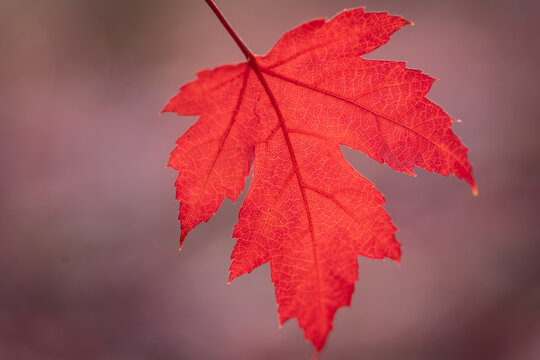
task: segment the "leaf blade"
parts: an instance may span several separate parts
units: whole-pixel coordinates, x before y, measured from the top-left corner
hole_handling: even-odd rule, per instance
[[[360,57],[387,42],[391,34],[410,22],[384,13],[365,13],[363,9],[346,10],[331,20],[319,19],[308,22],[286,33],[265,57],[253,56],[245,46],[240,46],[249,61],[243,63],[201,72],[198,80],[183,87],[164,110],[187,115],[201,115],[199,121],[180,140],[169,165],[179,171],[177,187],[182,227],[181,242],[194,226],[209,219],[217,210],[225,197],[236,199],[250,170],[251,158],[255,158],[252,183],[240,211],[233,235],[238,239],[232,254],[229,281],[266,263],[270,264],[281,324],[294,316],[316,350],[320,351],[326,342],[337,309],[349,305],[358,275],[357,255],[400,261],[402,247],[393,237],[396,230],[384,208],[385,200],[372,184],[352,168],[341,154],[340,145],[349,146],[398,171],[413,175],[416,166],[445,175],[454,174],[476,188],[467,154],[468,150],[451,130],[452,118],[426,97],[434,79],[416,70],[407,69],[402,62],[365,60]],[[184,158],[186,145],[198,145],[213,156],[202,152],[198,155]],[[211,206],[200,206],[203,198],[215,199]],[[206,164],[198,168],[193,163],[206,158]],[[189,134],[197,134],[198,140],[189,140]],[[197,127],[205,127],[207,133],[219,135],[212,137]],[[228,166],[221,162],[222,157],[228,159]],[[235,146],[226,147],[230,138]],[[180,177],[189,174],[190,180]]]

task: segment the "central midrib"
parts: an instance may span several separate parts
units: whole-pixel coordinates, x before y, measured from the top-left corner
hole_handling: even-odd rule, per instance
[[[278,118],[285,140],[293,166],[293,170],[297,177],[302,198],[306,212],[312,243],[312,248],[316,277],[317,295],[318,305],[322,315],[325,312],[321,300],[321,285],[317,244],[316,244],[313,224],[303,181],[299,169],[298,163],[289,137],[289,133],[282,114],[279,108],[277,101],[264,77],[254,56],[249,58],[248,63],[255,73],[269,98]]]

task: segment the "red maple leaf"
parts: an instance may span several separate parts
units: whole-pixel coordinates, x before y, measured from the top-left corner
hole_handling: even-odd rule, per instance
[[[361,57],[387,42],[391,34],[410,22],[386,13],[365,13],[363,9],[346,10],[329,21],[322,19],[312,20],[284,34],[267,56],[254,56],[237,36],[211,0],[206,0],[247,58],[247,62],[199,72],[197,80],[182,87],[163,110],[184,115],[200,115],[199,119],[177,142],[177,146],[171,154],[169,166],[178,170],[177,198],[180,202],[181,245],[189,231],[202,221],[208,221],[226,197],[235,200],[242,191],[254,158],[252,184],[241,208],[233,236],[238,239],[231,257],[230,280],[250,271],[263,264],[269,263],[279,306],[280,324],[295,316],[318,352],[323,347],[337,309],[350,303],[358,272],[357,257],[400,259],[400,245],[394,238],[395,229],[383,208],[384,198],[371,183],[354,170],[341,154],[340,145],[349,146],[396,170],[412,175],[415,166],[445,175],[452,173],[468,182],[476,190],[465,147],[451,130],[452,119],[438,106],[425,97],[434,80],[417,70],[407,69],[402,62],[366,60]]]

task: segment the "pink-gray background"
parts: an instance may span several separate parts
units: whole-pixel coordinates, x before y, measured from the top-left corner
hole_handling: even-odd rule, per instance
[[[275,298],[266,265],[226,286],[230,253],[235,243],[231,236],[241,202],[226,201],[217,215],[190,234],[181,253],[177,252],[179,229],[173,185],[175,172],[164,167],[176,139],[196,119],[157,114],[181,84],[194,79],[195,71],[242,60],[241,54],[202,0],[0,0],[0,190],[0,359],[308,359],[312,353],[294,319],[278,330]],[[387,11],[417,23],[398,31],[389,43],[368,57],[403,61],[439,79],[429,96],[462,122],[453,126],[469,149],[481,195],[474,199],[466,182],[420,171],[415,179],[395,172],[345,148],[349,161],[384,193],[404,250],[401,267],[389,261],[359,259],[360,273],[351,308],[341,308],[321,359],[540,359],[540,231],[538,227],[540,162],[539,37],[537,1],[329,0],[224,0],[217,3],[254,52],[264,55],[283,32],[314,17],[331,17],[345,8],[366,6],[368,11]]]

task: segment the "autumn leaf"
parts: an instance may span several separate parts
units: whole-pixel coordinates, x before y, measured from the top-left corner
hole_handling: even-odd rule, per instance
[[[280,324],[294,317],[317,351],[321,350],[330,331],[337,308],[350,304],[358,274],[357,255],[371,258],[400,260],[400,245],[394,238],[395,229],[383,208],[384,198],[371,183],[352,168],[342,155],[340,145],[351,147],[398,171],[413,175],[415,166],[445,175],[452,173],[468,182],[476,193],[476,188],[465,148],[451,129],[452,119],[438,106],[425,97],[434,80],[417,70],[407,69],[402,62],[366,60],[361,57],[386,43],[394,32],[410,22],[386,13],[365,13],[363,9],[346,10],[329,21],[319,19],[310,21],[284,34],[266,56],[254,56],[238,37],[211,0],[206,0],[245,55],[247,62],[200,71],[197,80],[182,87],[163,110],[184,115],[200,115],[199,120],[178,140],[168,165],[179,172],[176,184],[181,229],[180,246],[191,229],[203,221],[208,221],[226,198],[235,200],[243,190],[254,157],[252,183],[240,211],[233,235],[238,240],[231,257],[230,280],[269,262],[279,308]]]

